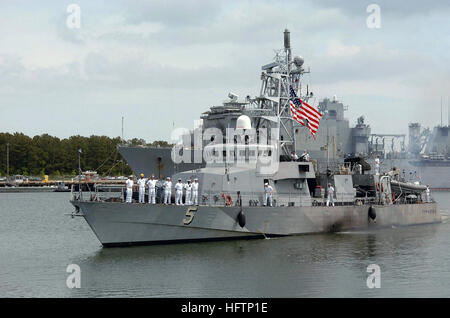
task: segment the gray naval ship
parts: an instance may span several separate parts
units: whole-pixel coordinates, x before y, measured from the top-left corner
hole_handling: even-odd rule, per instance
[[[232,93],[229,100],[221,106],[213,107],[202,116],[202,125],[183,137],[183,143],[169,149],[160,148],[149,157],[147,148],[135,148],[133,156],[127,157],[125,147],[120,148],[132,167],[140,167],[134,172],[163,177],[171,176],[173,180],[199,179],[198,205],[163,205],[159,195],[156,204],[125,203],[123,191],[114,197],[97,187],[91,193],[73,192],[71,202],[76,208],[74,215],[83,216],[103,246],[115,246],[208,240],[259,238],[424,224],[442,222],[437,204],[426,192],[426,187],[417,182],[409,182],[397,168],[376,174],[363,157],[351,156],[338,163],[328,150],[348,151],[335,137],[355,138],[353,154],[365,147],[364,140],[368,128],[361,119],[357,127],[348,130],[339,128],[344,125],[343,105],[335,100],[326,100],[318,106],[323,115],[321,125],[332,116],[339,117],[327,128],[328,134],[318,133],[315,141],[310,139],[308,130],[292,118],[289,102],[291,86],[302,101],[312,102],[313,94],[302,83],[303,75],[308,72],[301,57],[292,57],[289,30],[284,31],[284,49],[277,53],[273,62],[263,66],[261,76],[261,90],[259,96],[240,101]],[[311,161],[293,156],[294,151],[302,152],[305,148],[310,150]],[[334,204],[327,205],[328,183],[334,187]],[[267,183],[273,189],[271,206],[264,189]],[[328,152],[325,161],[319,154]],[[162,189],[160,181],[157,186],[160,195]],[[345,131],[348,136],[338,136]]]

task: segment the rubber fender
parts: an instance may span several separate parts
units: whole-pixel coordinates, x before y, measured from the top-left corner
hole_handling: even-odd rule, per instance
[[[241,210],[238,215],[237,218],[239,225],[243,228],[245,226],[246,222],[246,218],[244,213],[241,208]]]
[[[376,214],[375,207],[374,209],[371,205],[368,210],[368,214],[369,218],[372,218],[370,219],[375,220],[376,216]]]

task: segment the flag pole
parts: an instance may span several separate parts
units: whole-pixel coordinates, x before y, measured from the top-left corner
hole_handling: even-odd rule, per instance
[[[79,199],[80,201],[82,200],[82,196],[81,179],[82,174],[81,167],[81,158],[82,148],[78,149],[78,167],[79,173],[78,177],[79,185]]]

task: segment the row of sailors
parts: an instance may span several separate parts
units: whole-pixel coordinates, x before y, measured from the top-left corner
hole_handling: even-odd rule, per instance
[[[175,191],[175,205],[183,205],[182,199],[183,195],[183,190],[185,190],[185,205],[198,205],[198,191],[199,185],[197,177],[192,184],[190,179],[185,185],[180,178],[174,187]],[[153,174],[149,179],[144,178],[144,174],[141,174],[137,182],[139,191],[139,203],[145,203],[145,190],[148,186],[148,203],[156,204],[156,189],[158,180],[155,179]],[[166,205],[171,204],[172,186],[172,182],[170,177],[168,177],[162,186],[164,195],[163,203]],[[132,201],[133,187],[134,185],[133,176],[130,176],[126,183],[127,192],[126,193],[126,202],[131,203]]]
[[[190,179],[185,185],[180,178],[174,187],[175,191],[175,205],[198,205],[198,191],[199,185],[198,180],[196,177],[192,184]],[[146,185],[148,188],[148,203],[155,204],[156,202],[156,184],[158,180],[155,179],[153,174],[149,179],[144,178],[142,173],[140,178],[137,182],[139,190],[139,203],[145,203],[145,193]],[[163,183],[164,197],[164,205],[171,204],[172,185],[171,178],[167,176],[167,180]],[[265,197],[265,201],[263,205],[266,206],[266,204],[271,207],[273,206],[273,202],[272,198],[273,194],[273,188],[266,182],[264,186]],[[134,185],[133,176],[130,176],[126,183],[127,187],[126,200],[127,204],[132,202],[133,187]],[[185,203],[182,202],[183,190],[185,190]]]
[[[310,160],[310,156],[307,151],[308,150],[304,150],[304,153],[299,157],[296,152],[297,151],[293,151],[291,154],[291,160],[294,161],[300,161],[309,162]]]

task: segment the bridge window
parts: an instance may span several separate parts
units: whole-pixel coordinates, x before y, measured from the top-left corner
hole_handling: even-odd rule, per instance
[[[328,113],[330,118],[336,118],[337,114],[336,110],[329,110],[329,111]]]

